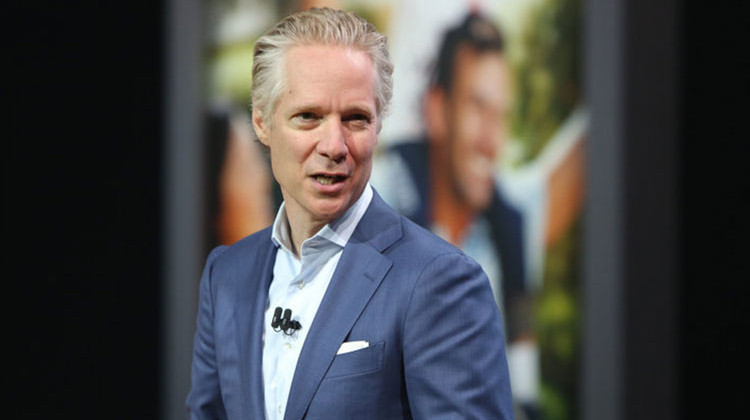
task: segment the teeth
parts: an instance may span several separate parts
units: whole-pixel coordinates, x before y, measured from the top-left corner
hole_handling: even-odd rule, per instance
[[[334,183],[334,178],[332,177],[322,176],[320,175],[315,178],[319,183],[320,183],[324,185],[330,185]]]

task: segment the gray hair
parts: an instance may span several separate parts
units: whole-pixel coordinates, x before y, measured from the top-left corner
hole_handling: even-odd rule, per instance
[[[272,115],[285,84],[284,61],[286,51],[293,46],[317,44],[346,46],[360,50],[368,55],[376,69],[376,107],[379,123],[385,114],[391,99],[393,86],[392,80],[393,66],[388,53],[386,37],[382,34],[370,23],[353,13],[327,8],[313,8],[306,11],[299,12],[288,16],[279,22],[256,42],[254,49],[254,55],[252,81],[252,108],[260,110],[266,123],[270,125]]]

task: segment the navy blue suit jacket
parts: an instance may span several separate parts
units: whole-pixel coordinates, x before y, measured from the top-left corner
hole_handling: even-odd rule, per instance
[[[298,361],[284,419],[512,419],[511,394],[504,345],[503,327],[486,277],[478,264],[454,247],[396,213],[376,194],[347,244],[313,322]],[[219,247],[209,255],[200,284],[200,296],[194,347],[191,390],[186,403],[193,419],[263,419],[265,410],[262,377],[262,340],[264,315],[276,252],[269,227],[228,247]],[[343,341],[368,340],[370,347],[336,356]]]

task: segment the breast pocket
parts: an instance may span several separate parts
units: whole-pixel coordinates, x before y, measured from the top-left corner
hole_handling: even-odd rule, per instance
[[[385,348],[385,341],[381,341],[366,348],[343,354],[337,355],[334,359],[325,377],[330,378],[354,375],[362,374],[380,370],[383,364]]]

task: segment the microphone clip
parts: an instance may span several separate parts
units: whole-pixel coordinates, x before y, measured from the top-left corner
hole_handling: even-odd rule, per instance
[[[276,307],[274,313],[271,323],[271,326],[275,332],[283,331],[284,334],[291,336],[296,331],[301,329],[301,325],[298,321],[290,319],[292,313],[291,309],[286,309],[284,310],[280,307]],[[283,317],[282,314],[282,309],[283,311]]]

